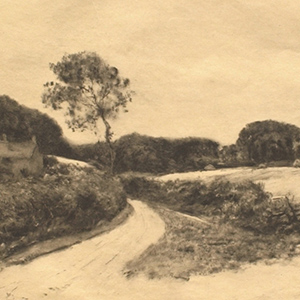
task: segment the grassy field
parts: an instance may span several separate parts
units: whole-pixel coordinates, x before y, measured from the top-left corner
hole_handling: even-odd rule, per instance
[[[206,275],[227,270],[236,270],[246,264],[264,261],[271,263],[279,259],[290,259],[299,253],[300,238],[299,229],[299,219],[293,217],[293,209],[299,206],[291,195],[278,201],[273,199],[273,195],[264,190],[264,186],[275,187],[282,190],[281,195],[285,195],[285,187],[292,187],[284,184],[291,180],[295,186],[295,181],[300,175],[300,170],[291,168],[274,168],[258,170],[240,168],[236,169],[182,174],[173,174],[157,179],[141,177],[135,178],[130,176],[123,180],[125,184],[125,190],[137,198],[145,201],[157,211],[166,224],[166,234],[157,244],[152,246],[139,257],[128,263],[125,272],[128,277],[143,273],[150,278],[174,277],[188,280],[191,275]],[[199,221],[196,217],[203,218],[206,222]],[[252,183],[249,179],[263,184]],[[185,215],[177,212],[190,214]]]
[[[223,169],[211,171],[180,173],[171,174],[159,177],[157,179],[163,181],[174,180],[187,180],[191,181],[200,180],[206,182],[210,182],[216,179],[225,179],[234,182],[241,182],[246,180],[250,180],[254,182],[260,182],[265,186],[265,190],[272,193],[274,195],[281,195],[292,194],[300,203],[300,168],[286,167],[272,167],[261,169],[253,168],[243,168]]]
[[[206,218],[209,224],[197,220],[196,218],[192,219],[188,216],[181,215],[171,210],[162,207],[156,204],[149,203],[159,214],[166,224],[166,232],[163,238],[156,244],[151,246],[139,257],[129,262],[123,272],[129,277],[132,277],[142,273],[151,279],[156,278],[171,277],[179,279],[188,280],[191,275],[207,275],[227,270],[236,270],[248,263],[253,263],[264,260],[268,263],[272,263],[280,258],[289,259],[298,254],[297,244],[300,244],[300,234],[294,234],[289,235],[281,234],[272,235],[256,234],[250,231],[246,231],[230,224],[224,224],[217,218]]]

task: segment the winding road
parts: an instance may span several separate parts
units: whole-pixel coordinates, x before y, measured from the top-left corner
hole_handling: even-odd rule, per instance
[[[164,234],[164,224],[157,214],[140,201],[129,201],[134,208],[135,212],[125,223],[107,234],[85,241],[66,250],[54,253],[37,259],[26,265],[11,266],[0,272],[0,299],[29,300],[52,299],[78,299],[82,300],[87,299],[120,299],[119,293],[127,289],[128,280],[122,275],[122,269],[127,261],[140,254],[151,244],[156,242]]]
[[[291,261],[278,261],[270,266],[263,264],[251,265],[244,269],[237,272],[229,271],[209,276],[192,276],[189,282],[171,279],[149,280],[142,276],[135,278],[127,279],[122,272],[126,262],[143,252],[149,245],[156,242],[164,234],[165,226],[159,216],[144,203],[137,201],[130,201],[135,211],[124,224],[108,233],[83,242],[65,250],[47,255],[36,259],[28,264],[8,267],[0,272],[0,300],[99,300],[188,300],[264,300],[277,299],[296,300],[300,299],[300,258],[296,258]]]

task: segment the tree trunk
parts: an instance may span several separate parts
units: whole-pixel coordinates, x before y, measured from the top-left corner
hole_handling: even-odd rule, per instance
[[[110,155],[110,174],[113,175],[114,173],[114,169],[115,153],[114,148],[110,140],[109,142],[107,142],[109,147]]]
[[[114,169],[115,153],[113,145],[111,140],[112,138],[113,133],[111,131],[111,127],[109,123],[104,116],[101,116],[101,117],[106,129],[105,132],[105,137],[106,143],[107,143],[109,147],[110,159],[110,174],[113,175],[114,173]]]

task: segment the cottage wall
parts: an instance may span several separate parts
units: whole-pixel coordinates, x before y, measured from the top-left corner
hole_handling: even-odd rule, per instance
[[[34,140],[32,141],[28,141],[21,143],[12,143],[5,141],[0,141],[0,173],[9,175],[10,176],[18,177],[24,175],[38,175],[42,172],[43,168],[43,157],[39,150],[37,145]]]

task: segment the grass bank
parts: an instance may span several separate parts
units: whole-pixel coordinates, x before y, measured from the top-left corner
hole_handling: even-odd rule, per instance
[[[290,199],[286,198],[274,200],[271,194],[265,192],[262,186],[253,182],[231,183],[227,181],[214,181],[208,184],[199,181],[195,182],[183,181],[161,182],[143,177],[136,178],[132,176],[121,179],[129,196],[144,200],[158,212],[166,224],[166,233],[159,243],[150,247],[138,258],[128,263],[124,272],[130,277],[143,272],[150,278],[170,277],[188,279],[190,275],[205,275],[231,269],[238,269],[244,264],[266,259],[269,263],[273,259],[283,258],[287,259],[299,253],[300,236],[299,231],[299,221],[296,212],[299,207]],[[189,214],[206,220],[209,224],[189,217]],[[188,213],[188,216],[178,214],[177,212]]]
[[[200,181],[190,181],[180,180],[164,182],[149,178],[140,176],[136,177],[132,175],[120,178],[129,197],[160,204],[170,209],[195,216],[212,216],[217,217],[225,223],[230,223],[241,228],[255,232],[267,234],[285,232],[285,233],[296,232],[300,230],[299,213],[300,205],[294,202],[292,197],[285,197],[274,199],[270,193],[266,192],[261,184],[256,184],[251,181],[235,182],[231,182],[227,180],[217,180],[207,183]]]
[[[278,259],[289,259],[299,254],[299,248],[296,247],[300,242],[300,234],[276,234],[269,235],[257,234],[250,232],[229,224],[220,223],[217,219],[213,218],[204,219],[211,224],[208,225],[200,221],[184,216],[155,204],[149,203],[159,214],[166,224],[166,232],[163,238],[156,244],[151,246],[139,257],[127,263],[124,272],[129,278],[140,274],[144,274],[150,279],[157,278],[170,277],[178,279],[189,280],[191,275],[207,275],[220,272],[226,270],[237,270],[248,263],[253,263],[263,260],[270,264],[274,262]]]
[[[34,178],[30,177],[19,180],[8,180],[0,182],[0,258],[4,259],[24,248],[49,239],[71,235],[90,230],[96,227],[111,221],[117,215],[126,207],[126,196],[118,180],[105,175],[92,168],[84,168],[67,165],[53,163],[48,165],[44,175],[39,178]]]

